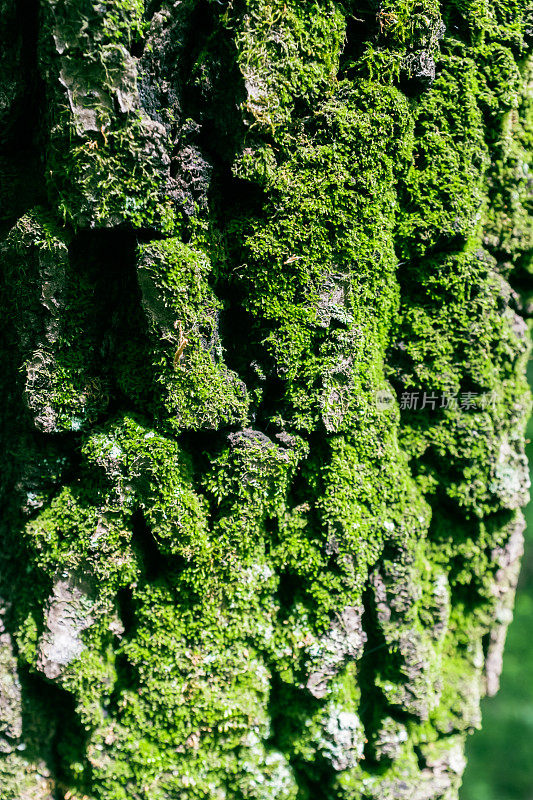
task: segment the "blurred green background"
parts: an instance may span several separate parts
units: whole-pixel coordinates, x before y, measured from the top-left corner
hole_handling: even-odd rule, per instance
[[[516,601],[514,619],[509,629],[504,657],[500,691],[496,697],[484,700],[482,704],[483,728],[469,738],[467,750],[468,764],[465,772],[461,800],[533,800],[533,503],[530,503],[525,512],[527,523],[525,550]],[[533,481],[533,442],[526,446]],[[533,441],[533,419],[529,422],[527,438]],[[530,361],[530,384],[533,377],[533,369]]]

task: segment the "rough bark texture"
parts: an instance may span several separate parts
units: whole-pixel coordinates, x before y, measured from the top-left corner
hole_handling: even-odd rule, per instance
[[[0,793],[2,800],[429,800],[458,798],[466,734],[480,725],[479,699],[496,689],[516,581],[528,480],[522,443],[530,399],[524,375],[530,339],[516,288],[526,285],[532,243],[530,155],[532,142],[531,21],[523,0],[353,0],[0,0],[0,138],[3,371],[0,687]]]

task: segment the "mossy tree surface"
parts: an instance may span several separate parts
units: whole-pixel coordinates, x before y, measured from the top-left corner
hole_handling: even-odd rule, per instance
[[[382,0],[180,0],[1,0],[0,169],[2,377],[2,544],[0,558],[0,795],[3,800],[445,800],[458,798],[466,736],[480,725],[479,698],[495,691],[517,577],[528,488],[523,436],[530,404],[524,369],[529,355],[527,276],[533,271],[530,160],[533,140],[531,14],[524,0]]]

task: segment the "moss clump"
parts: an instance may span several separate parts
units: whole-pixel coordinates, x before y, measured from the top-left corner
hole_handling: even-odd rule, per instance
[[[237,35],[238,63],[244,79],[247,97],[244,109],[252,124],[267,130],[289,122],[292,108],[299,103],[310,105],[317,102],[325,90],[334,83],[345,29],[345,19],[338,4],[329,1],[309,3],[305,8],[298,2],[269,2],[254,0],[248,4]]]
[[[43,68],[51,78],[48,105],[50,132],[48,155],[47,185],[49,198],[64,219],[75,227],[111,227],[125,221],[138,228],[156,227],[169,231],[175,226],[176,213],[167,192],[171,146],[165,127],[142,112],[138,93],[136,63],[128,48],[144,31],[144,4],[139,0],[99,3],[50,1],[43,4],[43,25],[40,38],[40,57]]]
[[[266,374],[275,366],[276,375],[284,386],[286,411],[274,421],[283,426],[283,418],[302,430],[311,430],[320,418],[328,431],[346,431],[361,419],[373,393],[384,386],[377,353],[385,346],[388,328],[397,303],[394,282],[389,281],[395,267],[392,239],[395,172],[408,150],[410,129],[403,98],[394,90],[366,82],[356,91],[346,85],[315,110],[311,130],[303,123],[294,131],[279,131],[279,162],[271,180],[271,205],[265,220],[237,220],[235,233],[246,238],[238,257],[251,265],[249,278],[234,281],[245,296],[243,302],[258,324],[270,331],[264,343]],[[256,180],[251,153],[246,151],[236,167],[238,177]],[[258,152],[259,179],[262,183],[263,150]],[[379,296],[379,311],[364,313]]]
[[[102,376],[102,358],[100,350],[103,334],[105,311],[97,307],[97,298],[100,289],[98,276],[89,270],[82,272],[69,256],[71,234],[61,228],[42,210],[37,209],[21,218],[4,239],[5,278],[14,294],[11,318],[17,335],[23,369],[25,401],[37,428],[45,432],[76,431],[94,422],[109,402],[109,385],[107,376]]]
[[[516,312],[516,296],[494,268],[496,263],[474,242],[457,255],[426,259],[407,272],[418,281],[406,300],[402,324],[397,334],[394,355],[396,367],[391,376],[399,391],[406,419],[402,432],[404,446],[419,458],[425,453],[427,458],[418,478],[429,492],[443,492],[467,514],[484,515],[502,508],[514,508],[524,502],[528,479],[523,449],[523,433],[529,407],[529,395],[524,373],[529,351],[527,328]],[[461,359],[466,347],[470,353],[468,359]]]
[[[149,322],[149,330],[153,342],[152,357],[153,379],[158,387],[158,395],[168,417],[168,423],[176,430],[187,428],[216,428],[222,425],[245,423],[247,416],[247,398],[244,384],[225,366],[218,324],[221,306],[208,283],[210,265],[208,257],[199,249],[184,244],[179,239],[169,239],[164,241],[141,246],[139,253],[138,275],[144,310]]]

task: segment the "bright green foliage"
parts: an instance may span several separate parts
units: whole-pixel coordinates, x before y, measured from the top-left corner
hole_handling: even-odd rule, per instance
[[[368,394],[383,387],[383,379],[380,367],[393,313],[397,307],[397,294],[391,282],[395,261],[392,236],[394,195],[393,190],[394,170],[402,165],[408,132],[405,101],[396,90],[365,84],[356,95],[349,86],[342,87],[315,112],[310,132],[303,123],[295,138],[293,133],[281,132],[277,170],[270,180],[272,200],[265,219],[253,220],[250,234],[244,226],[243,261],[251,262],[250,271],[235,283],[246,294],[245,305],[262,326],[273,329],[264,344],[267,356],[276,364],[276,372],[285,385],[290,412],[297,426],[309,430],[321,419],[329,432],[350,430],[365,413]],[[263,162],[263,151],[256,169],[251,152],[245,151],[236,173],[242,178],[254,179]]]
[[[169,418],[169,423],[177,430],[185,428],[216,428],[220,425],[246,422],[247,402],[245,386],[224,364],[222,347],[217,324],[220,311],[220,304],[208,283],[210,262],[202,252],[174,238],[140,247],[138,276],[144,310],[149,322],[149,332],[154,342],[153,355],[153,376],[159,397]]]
[[[345,21],[339,5],[329,0],[321,0],[308,3],[262,0],[250,0],[235,39],[238,52],[238,63],[244,79],[247,97],[244,109],[257,127],[272,131],[280,125],[289,123],[293,106],[298,103],[307,106],[314,104],[335,80],[345,31]]]

